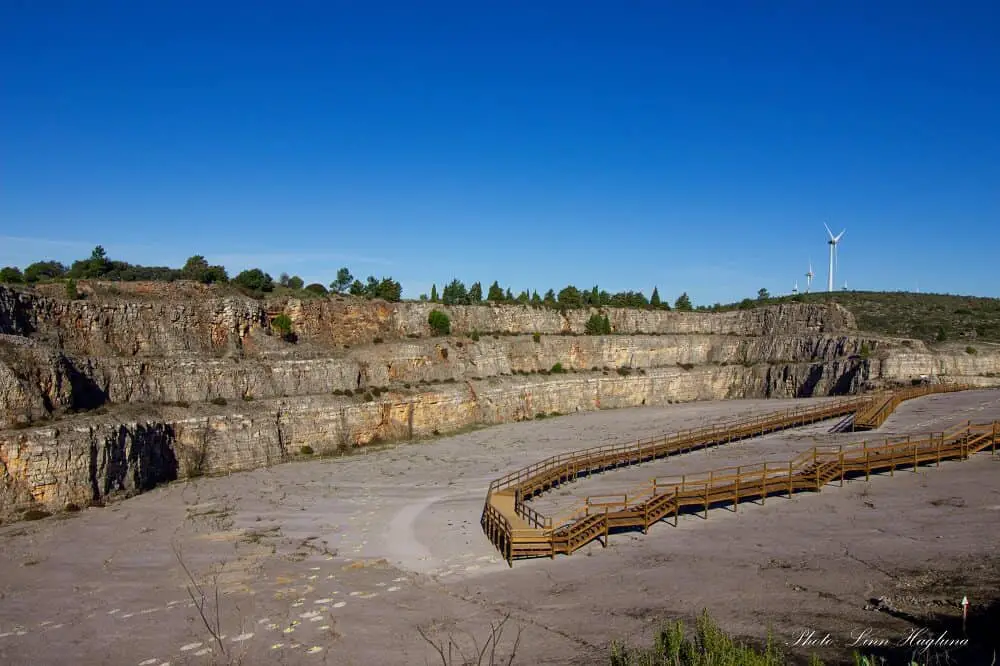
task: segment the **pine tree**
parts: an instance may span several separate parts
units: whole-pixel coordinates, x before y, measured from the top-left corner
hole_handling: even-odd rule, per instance
[[[437,302],[439,297],[438,298],[438,293],[436,288],[436,284],[432,284],[432,287],[430,295],[430,301],[433,302]]]
[[[656,286],[655,285],[650,300],[650,305],[654,308],[659,308],[661,305],[661,300]]]
[[[693,310],[691,301],[686,292],[684,292],[676,299],[674,307],[678,311],[689,311]]]

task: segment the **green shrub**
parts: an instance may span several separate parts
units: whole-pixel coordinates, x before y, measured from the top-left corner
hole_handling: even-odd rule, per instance
[[[308,445],[304,445],[300,447],[300,453],[303,455],[311,455],[315,452],[314,451],[312,447]]]
[[[305,291],[321,296],[329,294],[327,289],[324,285],[317,283],[311,283],[304,288]]]
[[[868,359],[871,354],[871,350],[869,344],[865,341],[861,346],[859,353],[862,359]]]
[[[977,349],[976,348],[971,346],[967,346],[966,349],[966,353],[973,355],[977,353]]]
[[[77,284],[75,279],[70,278],[66,281],[65,285],[65,289],[66,297],[72,300],[79,299],[80,295],[77,289]]]
[[[631,374],[631,370],[630,368],[622,367],[618,367],[617,371],[619,375],[625,377],[630,375]]]
[[[215,405],[222,406],[227,405],[227,400],[223,397],[219,396],[219,397],[212,398],[210,402]]]
[[[473,330],[470,336],[471,340],[475,342],[479,341],[480,337],[478,330]]]
[[[435,309],[430,312],[428,318],[428,323],[435,335],[446,335],[450,333],[450,319],[445,313]]]
[[[560,362],[556,362],[552,367],[550,371],[551,373],[556,374],[560,373],[564,373],[567,371],[563,367]]]
[[[675,666],[714,666],[718,665],[741,666],[784,666],[787,662],[769,632],[766,645],[762,651],[736,641],[721,630],[710,618],[706,610],[697,619],[694,636],[687,637],[683,622],[664,622],[654,637],[653,647],[637,648],[629,647],[618,641],[613,641],[610,648],[610,666],[666,665]],[[819,661],[814,658],[811,664],[818,665]]]
[[[278,332],[282,339],[291,340],[292,336],[292,319],[286,314],[282,313],[273,318],[270,325]]]
[[[250,291],[259,292],[268,292],[273,291],[274,287],[273,278],[268,274],[257,268],[242,271],[231,282]]]
[[[541,338],[540,334],[536,332],[537,333],[533,333],[532,338],[535,343],[540,343]]]
[[[586,335],[601,335],[612,334],[610,322],[607,316],[602,316],[598,314],[593,314],[586,323],[585,328]]]

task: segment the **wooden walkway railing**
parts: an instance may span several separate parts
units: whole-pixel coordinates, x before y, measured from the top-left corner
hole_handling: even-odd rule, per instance
[[[704,475],[652,479],[622,494],[589,496],[582,504],[558,516],[546,516],[526,505],[526,500],[543,491],[580,476],[800,426],[853,413],[856,427],[878,427],[902,401],[920,396],[971,388],[960,385],[932,385],[835,401],[820,405],[731,421],[632,444],[596,447],[554,456],[498,479],[490,485],[481,521],[485,533],[511,565],[513,559],[571,553],[597,538],[606,546],[609,533],[620,528],[641,528],[645,533],[651,525],[667,517],[697,509],[706,511],[715,504],[736,504],[747,499],[764,499],[770,494],[815,491],[833,479],[871,473],[951,459],[962,459],[987,447],[995,452],[998,444],[998,423],[964,426],[949,432],[901,438],[888,438],[879,445],[862,444],[849,447],[818,447],[790,461],[714,470]]]

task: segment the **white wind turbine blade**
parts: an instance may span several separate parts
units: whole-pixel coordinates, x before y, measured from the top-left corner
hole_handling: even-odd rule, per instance
[[[835,240],[832,232],[826,223],[824,221],[824,226],[826,229],[829,235],[831,240]]]
[[[833,238],[834,242],[837,243],[846,232],[845,228],[840,234]]]

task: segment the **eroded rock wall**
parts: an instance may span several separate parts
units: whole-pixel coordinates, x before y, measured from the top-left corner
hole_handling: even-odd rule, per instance
[[[627,377],[590,373],[553,377],[525,377],[462,382],[413,394],[393,391],[367,403],[333,395],[256,402],[227,408],[224,413],[180,416],[177,408],[142,419],[125,421],[119,416],[88,417],[81,422],[0,432],[0,517],[9,520],[28,508],[59,510],[71,503],[81,506],[141,492],[159,483],[205,474],[245,470],[282,462],[302,452],[304,446],[322,455],[382,441],[401,440],[444,434],[475,425],[513,422],[547,414],[749,396],[790,397],[848,391],[866,379],[865,363],[835,361],[830,363],[748,367],[740,366],[658,369]]]

